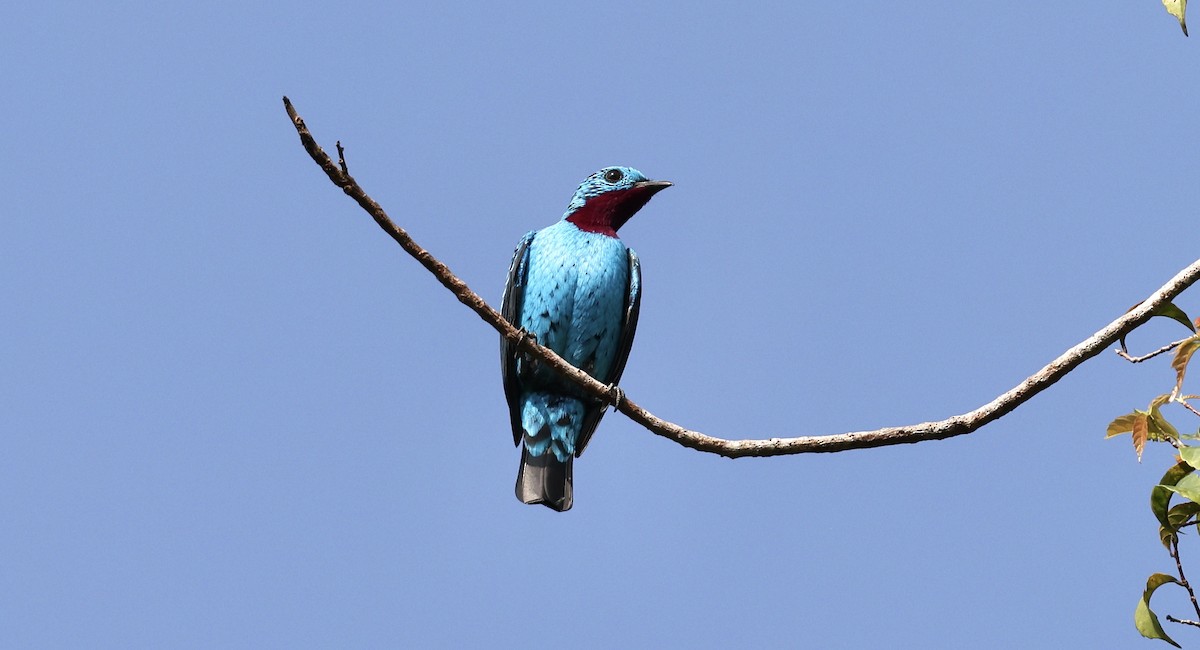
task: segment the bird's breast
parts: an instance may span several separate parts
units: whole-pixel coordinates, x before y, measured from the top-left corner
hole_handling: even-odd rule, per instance
[[[628,256],[624,244],[618,239],[580,230],[567,222],[561,222],[538,233],[532,242],[521,325],[571,363],[596,375],[605,374],[614,357],[628,290]]]

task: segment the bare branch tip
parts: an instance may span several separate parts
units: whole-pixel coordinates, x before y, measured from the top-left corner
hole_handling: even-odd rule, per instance
[[[338,164],[343,174],[348,177],[350,176],[344,154],[344,147],[339,139],[336,143],[336,147],[338,154]]]
[[[1198,627],[1200,627],[1200,622],[1184,619],[1179,619],[1169,614],[1165,618],[1170,622],[1187,625]]]
[[[283,101],[286,111],[294,123],[299,119],[299,117],[293,105],[288,97],[284,95]]]

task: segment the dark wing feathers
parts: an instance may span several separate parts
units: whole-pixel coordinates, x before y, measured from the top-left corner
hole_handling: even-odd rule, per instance
[[[596,378],[606,384],[618,384],[623,374],[635,334],[640,311],[641,291],[641,273],[639,259],[633,250],[627,250],[628,268],[628,289],[625,305],[625,312],[617,344],[615,358],[607,377]],[[529,247],[536,233],[530,232],[520,242],[514,254],[507,278],[501,309],[502,316],[512,325],[519,328],[527,277]],[[502,377],[515,444],[519,445],[523,434],[519,404],[520,390],[518,376],[518,353],[514,345],[506,338],[502,338],[500,345]],[[599,404],[589,404],[585,411],[579,439],[576,444],[576,457],[581,454],[605,412],[605,407]]]
[[[501,308],[501,314],[510,324],[519,329],[521,325],[521,313],[523,305],[528,264],[529,247],[536,233],[530,232],[523,237],[515,251],[507,278]],[[501,366],[504,390],[510,413],[510,418],[515,444],[520,444],[523,431],[518,401],[520,396],[517,362],[517,349],[508,339],[502,337],[500,343]]]
[[[625,316],[610,377],[606,383],[613,384],[618,383],[624,371],[631,349],[640,313],[641,291],[641,277],[640,262],[635,252],[631,248],[628,252],[629,268],[629,286],[625,309]]]
[[[617,344],[616,355],[608,376],[604,378],[597,378],[600,382],[612,385],[618,384],[623,373],[629,356],[640,313],[641,289],[641,277],[640,262],[636,254],[632,249],[628,249],[627,253],[629,268],[628,279],[628,290],[623,321]],[[606,409],[603,405],[595,404],[587,407],[584,414],[580,436],[576,444],[576,457],[580,456],[604,414]]]

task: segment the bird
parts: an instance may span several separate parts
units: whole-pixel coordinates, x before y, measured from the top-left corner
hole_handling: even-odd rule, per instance
[[[509,323],[602,383],[615,387],[623,374],[637,326],[642,293],[640,259],[618,236],[616,232],[657,193],[673,183],[650,179],[632,167],[608,166],[588,176],[578,187],[560,221],[524,236],[517,246],[507,275],[501,313]],[[605,411],[605,405],[518,351],[518,342],[501,339],[501,371],[514,441],[523,450],[514,493],[525,504],[541,504],[561,513],[573,506],[572,460],[582,453]]]

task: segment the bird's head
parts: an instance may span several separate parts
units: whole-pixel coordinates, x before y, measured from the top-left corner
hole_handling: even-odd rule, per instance
[[[613,166],[604,168],[590,175],[577,189],[564,215],[564,219],[587,231],[616,236],[616,231],[645,205],[655,193],[672,185],[669,181],[650,181],[638,170],[628,167]]]

